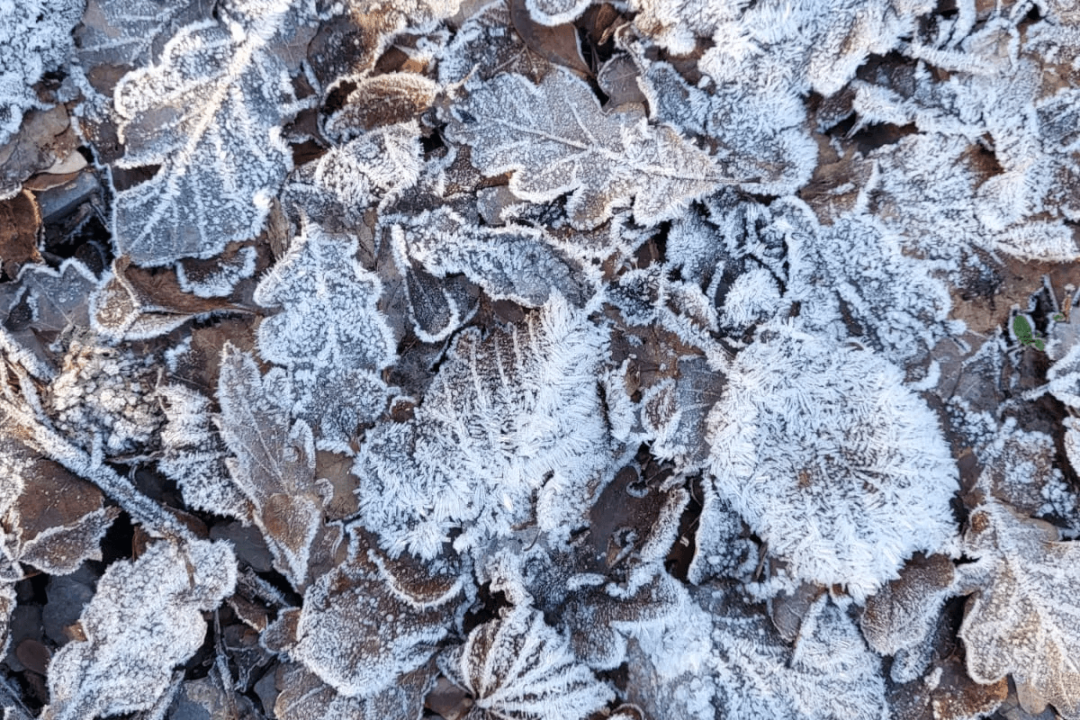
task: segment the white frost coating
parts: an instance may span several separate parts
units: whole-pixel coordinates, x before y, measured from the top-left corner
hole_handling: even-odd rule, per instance
[[[201,612],[215,609],[233,590],[236,580],[236,560],[227,543],[195,540],[179,546],[167,540],[152,544],[136,562],[118,561],[108,567],[98,583],[96,593],[79,620],[86,639],[66,644],[51,661],[48,677],[51,702],[42,713],[41,720],[81,720],[148,709],[170,685],[173,668],[186,660],[201,646],[207,628]]]
[[[555,26],[571,22],[583,13],[591,5],[591,0],[525,0],[525,5],[532,19],[544,25]]]
[[[614,206],[632,206],[635,221],[645,226],[676,217],[690,202],[712,191],[724,180],[712,160],[668,126],[650,126],[641,111],[605,115],[587,83],[562,68],[547,74],[538,87],[517,74],[501,74],[487,82],[466,84],[470,95],[453,106],[446,136],[453,142],[471,145],[471,161],[486,177],[511,172],[510,189],[517,197],[533,202],[546,202],[570,192],[567,209],[573,227],[591,230],[611,217]]]
[[[636,26],[674,54],[692,54],[697,38],[711,39],[715,45],[702,58],[702,70],[744,85],[790,89],[804,94],[810,88],[826,96],[836,93],[852,78],[857,68],[871,53],[884,55],[896,46],[900,37],[914,32],[916,17],[935,8],[933,3],[905,0],[830,0],[792,3],[779,0],[751,3],[736,0],[632,0],[628,5],[639,14],[633,19]]]
[[[310,222],[293,242],[291,248],[255,289],[254,301],[265,307],[283,307],[280,313],[264,320],[258,328],[258,348],[263,359],[287,367],[295,394],[293,412],[318,428],[323,439],[334,448],[347,445],[359,423],[374,419],[384,408],[387,389],[378,374],[396,360],[396,345],[391,328],[376,306],[383,287],[375,273],[366,270],[355,258],[359,243],[354,237],[331,235]]]
[[[359,497],[361,521],[395,557],[405,551],[427,558],[436,557],[454,527],[463,530],[453,543],[459,551],[511,532],[512,526],[535,519],[541,530],[563,536],[579,523],[609,472],[613,445],[604,424],[596,380],[605,345],[603,332],[556,294],[544,307],[507,333],[499,332],[482,339],[476,330],[463,331],[455,342],[413,420],[405,423],[384,423],[369,431],[352,470],[360,479]]]
[[[515,226],[493,229],[470,224],[448,208],[440,208],[403,220],[403,224],[393,226],[395,256],[403,271],[409,267],[411,260],[418,262],[429,272],[439,277],[460,272],[481,286],[491,299],[509,299],[526,307],[542,306],[553,292],[558,292],[575,304],[580,304],[583,293],[573,275],[574,268],[548,245],[543,230]]]
[[[82,13],[83,5],[79,0],[3,0],[0,4],[0,146],[4,145],[19,130],[24,113],[31,109],[48,107],[38,99],[33,87],[46,72],[53,70],[65,62],[72,47],[71,30],[77,24]]]
[[[244,16],[240,6],[221,9],[221,22],[197,21],[181,29],[164,47],[157,64],[129,72],[115,88],[114,103],[125,153],[118,167],[163,166],[152,179],[117,194],[112,229],[119,254],[129,254],[138,265],[164,265],[186,256],[206,258],[218,254],[229,242],[246,240],[257,235],[269,211],[269,199],[292,167],[291,151],[281,137],[280,127],[298,108],[285,62],[266,47],[273,38],[295,32],[298,12],[283,0],[275,0],[253,10],[256,20]]]
[[[310,549],[323,520],[324,497],[315,483],[315,452],[311,430],[303,420],[293,421],[276,401],[279,394],[271,376],[262,377],[252,357],[226,344],[223,354],[219,379],[218,398],[222,411],[218,431],[234,457],[225,461],[234,485],[253,506],[252,518],[264,537],[274,557],[275,567],[297,587],[302,587],[307,579]]]
[[[782,93],[769,84],[748,88],[740,84],[724,83],[716,84],[707,91],[690,86],[669,63],[656,62],[646,65],[641,82],[654,117],[683,131],[710,139],[715,145],[715,160],[742,189],[750,193],[780,195],[792,193],[809,180],[816,164],[818,149],[806,127],[806,109],[797,92]]]
[[[958,488],[957,472],[935,416],[918,397],[904,388],[901,371],[872,352],[835,344],[775,324],[738,356],[730,372],[722,401],[714,407],[708,421],[712,477],[718,491],[768,545],[772,554],[787,561],[794,577],[826,585],[841,584],[859,601],[896,576],[905,559],[917,551],[934,552],[956,534],[949,501]]]
[[[904,255],[899,236],[885,228],[879,220],[869,215],[845,215],[830,226],[820,224],[807,207],[794,198],[774,204],[775,217],[773,231],[784,236],[789,248],[790,273],[786,300],[801,302],[800,321],[804,327],[842,342],[850,335],[880,351],[892,362],[902,363],[923,357],[938,340],[949,335],[953,328],[948,319],[951,302],[947,284],[931,275],[933,264]]]
[[[392,687],[400,675],[416,669],[428,660],[447,633],[452,603],[458,593],[445,598],[441,606],[418,609],[392,592],[384,575],[365,557],[352,557],[349,561],[320,578],[306,592],[297,627],[297,644],[289,653],[340,693],[352,697],[370,698]]]
[[[1021,518],[1005,505],[990,500],[971,514],[963,550],[979,562],[960,566],[961,579],[978,588],[969,605],[958,636],[965,642],[967,673],[979,683],[994,683],[1008,674],[1015,680],[1021,705],[1030,713],[1039,714],[1049,702],[1066,719],[1080,718],[1080,639],[1074,601],[1080,591],[1080,543],[1058,541],[1058,531],[1047,523]]]
[[[878,658],[866,646],[856,626],[842,609],[823,597],[810,611],[803,623],[794,650],[788,649],[763,616],[740,617],[729,613],[713,616],[713,652],[709,662],[717,684],[716,706],[720,717],[730,720],[888,720],[889,714]]]
[[[613,700],[615,695],[611,688],[596,679],[588,668],[576,661],[564,637],[546,624],[541,613],[527,606],[506,609],[500,618],[481,625],[471,632],[464,646],[453,648],[440,657],[440,667],[449,678],[472,695],[477,720],[584,720]]]
[[[198,392],[178,384],[169,384],[158,389],[166,421],[160,435],[162,455],[158,463],[158,470],[177,483],[187,506],[207,512],[246,519],[251,515],[248,501],[236,486],[230,481],[225,463],[227,451],[213,424],[209,400]]]
[[[364,214],[375,201],[390,202],[403,190],[416,184],[421,174],[423,153],[418,122],[413,121],[378,128],[337,147],[333,147],[315,163],[310,163],[299,168],[291,177],[283,192],[283,203],[287,208],[294,204],[300,206],[309,217],[316,218],[326,226],[333,222],[344,220],[349,225],[356,225],[363,221]]]

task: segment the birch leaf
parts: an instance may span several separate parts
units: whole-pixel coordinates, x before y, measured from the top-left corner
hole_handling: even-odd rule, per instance
[[[1048,702],[1065,718],[1080,718],[1080,661],[1074,598],[1080,590],[1080,545],[1074,542],[1059,542],[1057,530],[1045,522],[1026,520],[995,500],[981,505],[969,518],[970,527],[964,539],[965,553],[979,560],[972,566],[962,566],[961,583],[970,582],[978,588],[969,600],[959,635],[965,644],[968,674],[979,683],[992,684],[1008,674],[1015,680],[1021,705],[1032,714],[1041,713]]]
[[[86,639],[66,644],[50,662],[48,677],[51,702],[42,713],[42,720],[83,720],[147,709],[170,687],[173,668],[187,660],[202,645],[207,626],[201,612],[215,609],[232,590],[236,581],[236,561],[227,544],[196,541],[181,547],[169,541],[158,541],[135,562],[119,561],[110,566],[98,582],[96,593],[79,620]]]
[[[289,413],[274,401],[280,392],[270,379],[262,377],[252,357],[226,344],[222,359],[218,395],[222,411],[219,433],[234,457],[226,461],[232,481],[254,508],[252,515],[274,556],[275,566],[298,588],[306,583],[311,546],[323,522],[324,497],[315,483],[315,452],[310,428],[301,420],[292,423]]]
[[[545,623],[542,613],[527,607],[516,607],[504,613],[502,617],[479,626],[471,632],[463,647],[455,648],[440,657],[440,666],[450,679],[474,697],[474,708],[467,717],[471,720],[584,720],[615,698],[610,688],[596,679],[588,668],[577,663],[564,638]]]
[[[229,242],[249,240],[259,232],[269,212],[269,201],[291,167],[291,153],[281,137],[279,128],[298,108],[292,89],[289,68],[272,47],[297,31],[299,13],[282,0],[267,1],[253,20],[239,7],[222,8],[220,22],[199,21],[182,28],[164,47],[156,64],[128,73],[115,89],[115,110],[120,119],[119,136],[126,149],[119,167],[162,166],[153,179],[117,193],[113,222],[114,239],[120,254],[130,255],[138,265],[165,265],[185,256],[208,258],[221,252]]]
[[[723,180],[707,155],[684,141],[670,126],[650,126],[643,115],[636,111],[606,115],[586,83],[562,68],[545,76],[537,87],[520,75],[502,74],[487,82],[468,85],[468,97],[453,105],[446,133],[450,141],[471,145],[471,161],[486,177],[511,172],[510,189],[516,196],[532,202],[546,202],[570,192],[567,209],[574,228],[592,229],[611,217],[614,206],[632,204],[635,221],[645,226],[676,216],[689,202],[714,190]]]
[[[711,471],[717,490],[769,546],[770,552],[789,562],[794,577],[825,585],[842,584],[858,600],[874,593],[883,583],[894,578],[905,560],[917,551],[936,552],[955,534],[950,500],[958,488],[957,472],[934,413],[903,385],[900,370],[873,353],[848,346],[836,347],[783,326],[774,326],[737,357],[722,398],[708,417],[708,438],[712,448]]]

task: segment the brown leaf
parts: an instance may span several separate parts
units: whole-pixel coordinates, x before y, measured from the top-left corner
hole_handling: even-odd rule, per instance
[[[438,84],[422,75],[401,72],[374,76],[360,81],[349,95],[343,108],[331,116],[325,125],[328,135],[340,140],[382,126],[405,122],[414,119],[431,107],[439,88]]]
[[[613,109],[629,103],[646,103],[646,98],[638,83],[639,73],[637,66],[628,55],[620,55],[611,59],[602,66],[597,76],[597,81],[601,88],[608,97],[605,109]]]
[[[953,563],[943,555],[924,556],[918,553],[901,569],[899,578],[890,582],[867,601],[860,623],[864,636],[872,648],[884,655],[895,655],[899,650],[916,648],[929,636],[945,599],[951,595],[955,576]]]
[[[510,0],[510,16],[514,28],[530,50],[550,62],[570,69],[585,76],[592,76],[591,71],[582,56],[576,29],[572,24],[567,23],[556,26],[543,25],[533,20],[526,6],[525,0]]]
[[[80,143],[71,125],[65,105],[58,104],[47,110],[32,110],[26,113],[19,131],[7,144],[0,148],[0,196],[11,195],[18,191],[20,184],[35,173],[51,168],[56,162],[66,160]]]
[[[185,292],[181,289],[174,269],[147,269],[132,265],[129,256],[122,256],[113,261],[113,276],[98,290],[92,301],[92,312],[95,329],[102,334],[113,339],[148,339],[167,333],[196,316],[218,311],[248,312],[245,308],[218,298],[202,298]]]
[[[893,687],[889,698],[895,720],[965,720],[988,716],[999,708],[1008,695],[1008,682],[1005,678],[988,685],[977,684],[966,675],[961,657],[954,655],[932,665],[925,678]],[[936,680],[931,683],[925,679],[932,677]]]
[[[39,210],[33,195],[29,192],[24,190],[13,198],[0,202],[0,274],[14,280],[24,263],[30,262],[41,263],[42,259],[37,247],[37,239],[42,222]]]

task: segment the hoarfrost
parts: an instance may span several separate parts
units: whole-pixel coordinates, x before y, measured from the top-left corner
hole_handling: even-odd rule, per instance
[[[595,678],[588,668],[576,662],[564,638],[545,623],[542,613],[523,606],[509,609],[499,618],[488,622],[473,630],[463,646],[451,649],[439,658],[441,670],[454,682],[472,695],[475,709],[469,715],[477,720],[584,720],[614,699],[613,691]]]
[[[125,151],[117,167],[162,166],[153,179],[117,193],[112,227],[117,248],[140,265],[165,265],[183,257],[210,257],[219,253],[229,242],[246,240],[258,234],[269,211],[269,201],[291,167],[291,153],[281,136],[280,125],[299,108],[292,90],[289,68],[271,44],[298,30],[299,12],[282,1],[264,3],[250,15],[240,3],[221,9],[219,22],[200,20],[183,27],[164,47],[155,64],[129,72],[118,84],[114,94],[119,136]]]
[[[260,283],[253,297],[263,307],[283,307],[283,311],[263,321],[258,330],[259,353],[265,360],[287,367],[294,391],[292,412],[318,428],[328,447],[346,447],[360,423],[374,420],[383,410],[388,389],[378,374],[396,360],[396,345],[392,331],[376,306],[383,288],[378,276],[367,270],[355,259],[358,243],[354,237],[330,235],[316,224],[308,223],[284,257]]]
[[[1080,548],[1075,542],[1058,542],[1058,531],[1047,523],[1023,518],[999,502],[990,499],[972,513],[964,540],[964,552],[979,561],[973,564],[960,566],[960,584],[975,588],[959,632],[966,650],[968,674],[979,683],[993,683],[1008,674],[1015,680],[1019,702],[1030,713],[1039,714],[1049,702],[1065,718],[1080,718],[1080,680],[1074,602],[1080,587],[1078,555]]]
[[[599,490],[612,458],[611,442],[602,419],[596,374],[604,346],[603,334],[582,313],[572,308],[558,295],[508,332],[495,332],[484,339],[475,329],[461,332],[412,420],[404,423],[382,423],[368,433],[352,472],[360,478],[360,520],[394,556],[406,551],[428,559],[436,556],[454,528],[462,529],[453,544],[460,551],[511,532],[512,527],[534,519],[542,531],[562,536],[579,523],[591,495]]]
[[[253,507],[252,517],[274,555],[275,565],[297,588],[306,584],[311,546],[323,522],[326,490],[318,486],[315,480],[315,451],[311,430],[303,420],[292,421],[290,414],[277,403],[280,393],[272,377],[263,378],[251,356],[226,345],[222,358],[218,394],[222,412],[218,431],[233,457],[225,460],[232,482]]]
[[[81,17],[82,3],[77,0],[19,0],[5,3],[0,21],[0,146],[5,145],[12,136],[18,132],[25,112],[31,109],[49,107],[38,98],[33,88],[45,73],[56,69],[65,63],[72,48],[71,31]]]
[[[437,643],[445,637],[456,599],[461,595],[459,583],[420,609],[392,591],[387,577],[367,555],[365,544],[353,541],[347,562],[315,581],[305,593],[303,606],[296,620],[294,644],[287,646],[288,653],[343,696],[371,699],[392,688],[398,677],[421,667],[435,652]]]
[[[756,342],[737,356],[721,399],[708,418],[712,478],[719,492],[769,546],[770,553],[789,562],[794,577],[826,585],[843,584],[854,598],[863,599],[895,576],[905,560],[917,551],[935,552],[956,533],[948,502],[958,488],[956,469],[935,416],[919,398],[903,387],[900,370],[870,351],[833,343],[775,324],[760,332]]]
[[[723,179],[708,156],[685,141],[669,126],[650,126],[639,109],[605,115],[589,86],[566,70],[559,69],[547,75],[537,87],[520,75],[502,74],[485,83],[467,85],[469,96],[453,105],[446,133],[449,140],[471,146],[471,162],[487,176],[511,172],[510,189],[515,195],[531,202],[546,202],[570,192],[567,209],[574,228],[592,229],[611,217],[614,207],[632,205],[635,222],[649,226],[678,215],[688,202],[712,192]]]
[[[171,684],[173,668],[188,659],[201,646],[207,628],[201,612],[215,609],[236,583],[236,561],[227,544],[196,541],[181,546],[164,540],[150,546],[138,560],[113,562],[98,582],[96,594],[81,616],[80,624],[86,639],[66,644],[50,663],[48,679],[51,701],[41,716],[43,720],[79,720],[149,709]]]

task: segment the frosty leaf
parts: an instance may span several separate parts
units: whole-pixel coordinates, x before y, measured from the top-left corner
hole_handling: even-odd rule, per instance
[[[231,294],[238,283],[253,276],[257,266],[258,252],[254,247],[245,245],[226,252],[216,262],[192,260],[176,263],[176,278],[181,291],[203,298],[224,297]]]
[[[88,0],[81,22],[75,33],[77,44],[76,56],[84,69],[91,70],[97,65],[134,66],[144,65],[149,61],[153,50],[160,50],[166,39],[188,22],[205,19],[209,14],[209,8],[200,0],[185,0],[175,3],[166,3],[159,0]]]
[[[227,450],[212,421],[209,400],[197,392],[176,383],[160,388],[166,422],[161,431],[162,456],[158,464],[158,470],[178,484],[186,505],[199,510],[245,519],[251,515],[249,501],[230,480],[226,464]]]
[[[24,562],[51,574],[73,573],[86,559],[101,559],[100,541],[119,512],[118,508],[104,508],[102,493],[92,485],[71,473],[57,463],[43,457],[18,439],[20,431],[13,422],[9,424],[7,437],[0,441],[0,473],[5,478],[6,488],[0,495],[0,551],[9,562]]]
[[[303,607],[299,612],[292,644],[286,646],[290,655],[344,696],[371,699],[390,688],[398,676],[420,668],[434,653],[436,645],[446,634],[455,599],[460,593],[460,583],[425,607],[419,608],[392,592],[385,576],[367,556],[365,543],[354,541],[347,561],[313,583],[305,593]]]
[[[39,376],[50,377],[55,373],[55,361],[49,348],[51,343],[65,330],[89,329],[88,299],[98,280],[81,262],[73,258],[64,261],[57,270],[41,265],[28,265],[21,272],[17,283],[11,283],[0,286],[0,310],[5,316],[0,333],[0,346]]]
[[[515,73],[523,75],[533,82],[539,82],[544,75],[553,70],[553,66],[540,55],[530,50],[517,32],[513,31],[510,10],[506,2],[496,0],[486,5],[463,24],[439,58],[438,70],[440,83],[449,84],[461,81],[474,72],[483,80],[489,80],[499,73]]]
[[[894,655],[901,650],[912,649],[924,642],[934,628],[934,624],[945,600],[954,594],[954,570],[952,562],[942,554],[924,558],[916,555],[900,572],[900,577],[888,583],[868,601],[859,622],[864,636],[874,650],[884,655]]]
[[[396,345],[392,332],[376,306],[383,288],[377,276],[355,260],[358,244],[352,236],[335,236],[310,223],[273,270],[261,281],[254,294],[255,301],[266,307],[283,307],[284,311],[263,321],[258,330],[259,354],[266,360],[288,367],[297,395],[293,411],[318,427],[322,436],[335,446],[348,444],[358,424],[372,420],[383,410],[387,389],[378,373],[395,361]]]
[[[71,30],[78,21],[82,4],[74,0],[47,2],[43,0],[27,0],[8,5],[0,21],[0,121],[0,146],[5,145],[11,136],[19,130],[25,112],[30,109],[47,107],[38,98],[32,86],[39,81],[44,73],[54,70],[65,61],[71,47]]]
[[[266,2],[256,20],[222,8],[221,22],[199,21],[182,28],[164,47],[156,64],[127,74],[115,88],[115,111],[120,118],[119,135],[126,148],[120,167],[162,165],[153,179],[118,193],[112,228],[118,250],[140,265],[164,265],[184,256],[209,257],[220,252],[229,242],[246,240],[257,235],[269,211],[269,199],[291,168],[291,154],[278,129],[297,108],[286,63],[274,52],[273,43],[286,41],[297,29],[297,11],[280,2]]]
[[[356,232],[363,221],[364,212],[376,201],[392,198],[401,191],[415,184],[420,176],[423,152],[419,137],[419,127],[414,123],[407,123],[365,133],[339,147],[334,147],[315,163],[298,168],[283,191],[283,201],[286,207],[294,205],[302,209],[309,218],[317,218],[324,229],[330,232]]]
[[[427,559],[436,556],[454,528],[463,529],[454,544],[460,551],[509,533],[513,525],[535,518],[541,530],[563,535],[578,521],[608,469],[611,442],[603,421],[595,373],[602,353],[603,335],[582,313],[575,311],[557,294],[543,308],[507,332],[495,332],[484,339],[474,330],[460,333],[412,421],[381,424],[367,434],[353,470],[360,479],[360,517],[365,527],[380,536],[380,542],[395,556],[406,550]]]
[[[464,646],[453,649],[440,657],[440,666],[444,673],[473,696],[474,706],[467,717],[472,720],[584,720],[615,698],[610,688],[596,679],[588,668],[576,662],[564,639],[544,622],[543,614],[526,607],[517,607],[505,612],[500,618],[481,625],[471,632]]]
[[[420,720],[424,710],[424,698],[432,682],[432,670],[426,666],[397,678],[393,684],[369,698],[352,697],[340,694],[300,664],[287,664],[281,676],[282,689],[273,708],[274,714],[280,720],[322,720],[329,717],[338,720]]]
[[[275,566],[297,587],[303,586],[307,580],[309,558],[312,544],[323,523],[324,496],[314,480],[315,452],[310,429],[302,420],[293,423],[288,412],[275,402],[281,393],[270,377],[263,378],[251,356],[226,345],[222,358],[218,394],[222,412],[219,433],[233,456],[226,461],[232,481],[253,507],[252,518],[262,533],[275,558]]]
[[[643,85],[655,118],[686,132],[706,137],[715,146],[714,157],[727,176],[739,179],[741,188],[755,194],[783,195],[791,193],[807,182],[815,166],[818,149],[805,127],[805,107],[796,92],[783,93],[770,86],[747,89],[742,84],[725,83],[708,92],[692,87],[667,63],[652,63],[645,71]]]
[[[553,26],[571,22],[581,15],[590,4],[592,0],[525,0],[525,4],[530,14],[536,21],[546,25]]]
[[[668,126],[650,126],[638,111],[605,115],[586,83],[561,68],[545,77],[537,87],[520,75],[504,74],[469,87],[469,97],[453,105],[446,133],[451,141],[471,145],[471,161],[486,177],[511,172],[510,188],[515,195],[532,202],[546,202],[570,192],[567,208],[574,228],[592,229],[611,217],[614,206],[632,204],[636,222],[648,226],[673,217],[690,201],[711,192],[722,180],[708,156],[685,142]]]
[[[705,421],[712,407],[720,399],[723,386],[723,375],[710,369],[703,357],[680,359],[677,363],[678,372],[675,380],[668,380],[649,390],[643,399],[642,412],[642,423],[653,436],[652,452],[656,458],[676,460],[681,467],[697,468],[707,460],[709,449],[704,440]]]
[[[81,344],[75,340],[64,357],[63,371],[55,377],[42,398],[57,429],[77,445],[90,452],[104,452],[111,456],[134,453],[151,443],[163,420],[154,392],[157,380],[153,355],[138,357],[131,350]]]
[[[366,78],[360,81],[345,100],[345,106],[328,119],[325,126],[328,136],[334,140],[343,141],[383,126],[389,126],[414,120],[431,107],[439,90],[438,84],[421,75],[410,73],[389,73]]]
[[[711,685],[715,687],[712,703],[717,717],[733,720],[850,720],[889,717],[878,660],[861,639],[857,628],[844,611],[824,597],[810,609],[793,650],[778,636],[765,616],[752,612],[729,595],[710,589],[698,590],[698,601],[711,616],[710,650],[702,657],[699,650],[690,655],[684,644],[659,636],[643,636],[638,642],[656,668],[671,663],[654,679],[643,679],[647,687],[660,685],[652,692],[655,699],[687,682],[686,676],[671,673],[699,666],[698,674],[707,676],[709,680],[691,685],[672,698],[677,708],[695,694],[700,695]],[[700,634],[701,611],[688,610],[682,621]],[[708,628],[709,614],[703,616]]]
[[[918,397],[903,387],[900,370],[869,351],[833,345],[776,324],[735,359],[721,402],[714,407],[708,419],[713,479],[717,490],[769,546],[770,552],[788,561],[794,577],[826,585],[841,584],[859,600],[896,576],[905,559],[917,551],[936,552],[955,532],[949,502],[957,488],[957,472],[935,416]]]
[[[232,592],[236,579],[235,560],[227,544],[196,541],[181,547],[165,540],[154,544],[135,562],[119,561],[111,565],[100,579],[95,596],[79,620],[85,639],[65,645],[51,661],[48,675],[51,703],[43,712],[42,720],[83,720],[150,708],[170,684],[173,668],[187,660],[201,646],[207,629],[201,612],[216,608],[225,596]]]
[[[231,304],[218,300],[202,298],[186,293],[181,287],[175,272],[170,270],[151,271],[133,266],[129,257],[123,256],[114,260],[112,275],[104,280],[90,300],[91,326],[101,336],[113,341],[147,339],[166,334],[191,319],[217,311],[238,309]]]
[[[481,286],[492,299],[508,299],[527,307],[538,307],[546,302],[554,290],[576,304],[581,304],[583,292],[574,276],[572,267],[547,244],[542,232],[523,227],[490,229],[468,224],[452,210],[441,208],[408,219],[408,225],[397,225],[392,229],[398,252],[406,264],[409,259],[421,263],[427,271],[437,276],[462,273]]]
[[[898,236],[883,227],[879,221],[864,215],[851,215],[838,219],[832,226],[821,226],[803,204],[791,202],[776,215],[785,218],[776,223],[776,231],[782,232],[791,248],[789,261],[791,265],[788,299],[800,301],[807,310],[799,315],[805,326],[820,332],[834,334],[838,341],[847,336],[855,336],[870,344],[893,362],[903,363],[914,357],[920,357],[953,329],[947,320],[951,302],[947,286],[930,274],[932,266],[905,255]]]
[[[964,552],[979,561],[966,567],[959,581],[974,584],[978,588],[969,601],[959,635],[966,648],[968,674],[977,682],[990,684],[1009,674],[1014,679],[1022,706],[1034,715],[1041,712],[1049,702],[1064,718],[1080,718],[1080,659],[1077,654],[1075,599],[1080,589],[1077,543],[1059,542],[1057,530],[1046,523],[1024,519],[999,502],[990,501],[980,506],[970,517],[970,527],[964,539]]]

